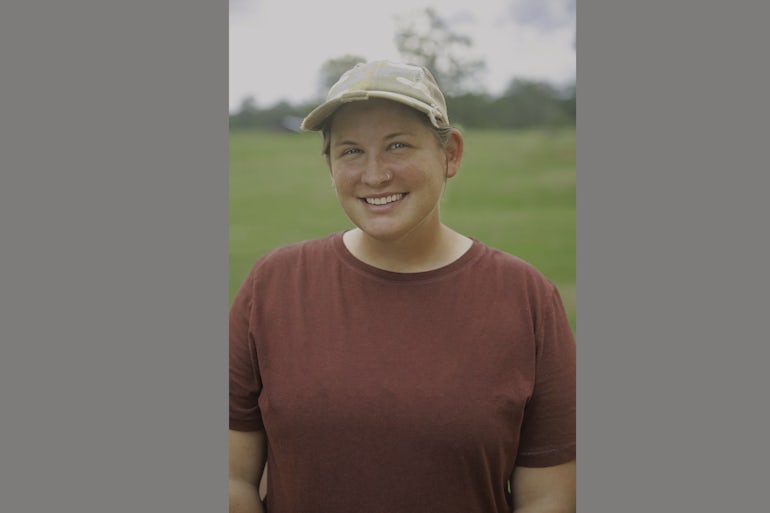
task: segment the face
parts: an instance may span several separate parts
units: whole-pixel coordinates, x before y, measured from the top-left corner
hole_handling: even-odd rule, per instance
[[[461,160],[463,144],[460,132],[453,131],[445,147],[440,145],[433,130],[422,118],[420,113],[398,103],[385,100],[369,100],[361,102],[352,102],[340,108],[335,115],[330,129],[329,165],[334,186],[341,205],[351,221],[370,237],[385,242],[404,240],[408,237],[430,237],[440,229],[439,204],[447,179],[456,175]]]

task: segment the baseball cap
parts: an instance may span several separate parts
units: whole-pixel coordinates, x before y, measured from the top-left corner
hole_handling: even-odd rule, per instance
[[[382,60],[358,64],[343,74],[338,81],[330,89],[325,102],[318,106],[302,121],[301,129],[308,131],[320,131],[326,120],[343,104],[355,101],[363,101],[373,98],[387,99],[404,104],[426,114],[433,125],[438,129],[450,126],[444,97],[435,79],[428,69],[424,67]]]

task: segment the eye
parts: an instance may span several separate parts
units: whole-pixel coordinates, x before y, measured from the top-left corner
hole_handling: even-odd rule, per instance
[[[362,150],[358,148],[352,147],[353,148],[348,148],[342,151],[341,155],[344,156],[360,153],[362,153]]]
[[[406,148],[407,146],[405,143],[401,142],[393,142],[390,147],[393,149],[399,149]]]

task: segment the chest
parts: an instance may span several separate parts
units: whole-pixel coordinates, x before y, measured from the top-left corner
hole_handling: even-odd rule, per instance
[[[469,439],[489,447],[515,442],[534,379],[534,345],[523,316],[517,314],[516,306],[482,298],[469,299],[468,294],[417,287],[383,288],[372,287],[346,294],[313,294],[288,297],[273,303],[257,324],[260,375],[263,383],[260,408],[268,430],[281,437],[302,437],[307,431],[331,438],[344,431],[349,438],[412,440],[414,444],[443,442],[453,446],[467,445]]]

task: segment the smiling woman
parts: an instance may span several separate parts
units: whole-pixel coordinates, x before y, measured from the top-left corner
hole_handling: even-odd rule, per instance
[[[323,511],[393,513],[421,511],[506,512],[569,512],[575,510],[575,349],[573,335],[556,287],[529,263],[459,233],[442,222],[439,205],[448,180],[458,174],[465,148],[462,133],[450,125],[443,95],[427,69],[383,61],[355,66],[330,91],[326,101],[307,116],[302,127],[322,133],[324,156],[339,203],[356,228],[276,249],[257,261],[237,293],[230,311],[230,512],[263,511],[257,488],[266,462],[270,469],[265,500],[271,513]]]
[[[344,234],[347,248],[358,258],[376,267],[397,272],[412,272],[427,271],[451,263],[470,247],[471,240],[442,225],[439,218],[439,203],[448,179],[456,175],[461,162],[463,143],[459,131],[453,130],[445,145],[439,143],[427,118],[411,108],[391,100],[373,99],[369,101],[346,103],[325,124],[329,133],[330,149],[327,161],[339,202],[357,228]]]

